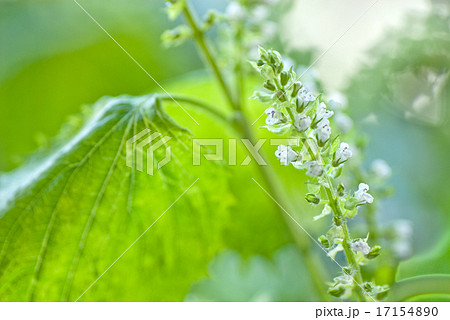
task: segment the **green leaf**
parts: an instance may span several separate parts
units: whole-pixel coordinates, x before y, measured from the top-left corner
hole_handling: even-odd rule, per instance
[[[173,122],[159,106],[155,94],[141,97],[122,96],[117,98],[103,98],[93,106],[89,114],[83,118],[79,127],[67,126],[53,142],[53,149],[36,153],[26,165],[0,178],[0,300],[5,301],[37,300],[42,301],[76,300],[149,226],[154,225],[81,299],[90,301],[127,300],[179,300],[191,282],[203,274],[202,268],[223,245],[222,229],[228,222],[228,208],[232,201],[227,185],[227,171],[216,163],[205,161],[200,168],[192,166],[191,134]],[[154,151],[153,175],[138,171],[135,163],[128,168],[126,154],[127,140],[146,129],[171,139]],[[167,146],[171,148],[172,160],[157,170],[166,155]]]
[[[330,152],[331,155],[333,155],[337,150],[339,146],[341,141],[340,142],[340,138],[341,137],[337,136],[336,137],[333,141],[331,145]]]
[[[275,78],[275,74],[272,68],[268,65],[262,65],[264,66],[260,67],[260,73],[263,78],[267,80],[272,80]]]
[[[261,91],[255,91],[251,97],[248,99],[254,99],[264,103],[264,102],[268,102],[272,100],[272,96],[271,94],[267,94]]]
[[[448,232],[434,249],[424,254],[416,256],[406,261],[400,263],[398,270],[396,279],[401,280],[426,274],[448,274],[450,269],[450,232]]]
[[[305,114],[313,119],[314,119],[315,115],[318,105],[317,99],[315,102],[309,102],[307,107],[306,108]]]
[[[350,210],[345,210],[344,216],[347,218],[351,219],[351,218],[355,217],[358,211],[358,207],[356,207]]]
[[[319,183],[311,182],[307,182],[306,185],[307,185],[307,189],[309,193],[318,194],[319,194],[321,189],[321,185]]]
[[[289,123],[278,123],[278,124],[262,126],[261,128],[264,128],[268,130],[273,133],[275,133],[281,135],[286,135],[291,129],[292,131],[292,125]]]
[[[327,204],[326,203],[320,215],[315,216],[314,215],[313,220],[316,221],[326,216],[327,216],[332,213],[331,207]]]
[[[258,256],[253,256],[248,259],[243,259],[241,255],[234,251],[229,250],[221,253],[209,264],[209,277],[205,278],[194,284],[186,298],[187,301],[314,301],[317,297],[305,267],[304,262],[297,248],[292,245],[287,245],[276,252],[271,260]]]
[[[432,294],[446,294],[450,295],[450,275],[445,274],[433,274],[429,275],[425,275],[411,278],[400,281],[396,283],[392,286],[388,296],[388,301],[405,301],[415,297],[420,296]]]
[[[396,277],[397,283],[394,285],[399,287],[393,291],[391,300],[405,299],[414,298],[419,301],[424,301],[425,295],[440,294],[445,293],[448,295],[432,296],[434,301],[438,300],[449,301],[450,299],[449,291],[450,285],[450,276],[448,272],[450,269],[450,233],[447,234],[434,249],[424,254],[416,256],[404,262],[400,262]]]

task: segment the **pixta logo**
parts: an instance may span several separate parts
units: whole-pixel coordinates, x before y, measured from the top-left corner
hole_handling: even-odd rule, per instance
[[[225,142],[224,139],[193,139],[193,165],[197,166],[201,165],[202,156],[208,161],[220,161],[227,160],[227,164],[231,166],[241,165],[242,166],[247,166],[252,162],[252,158],[254,159],[257,165],[266,166],[267,164],[259,152],[266,142],[266,139],[261,139],[253,143],[248,139],[229,139]],[[288,146],[299,146],[299,139],[270,139],[269,141],[270,145],[277,145],[284,144]],[[237,147],[238,143],[242,143],[245,147],[248,153],[241,163],[237,161]],[[211,150],[214,150],[214,154],[210,152],[202,153],[202,147],[206,147]],[[228,149],[228,159],[225,159],[224,152],[224,147]]]
[[[128,140],[126,144],[126,165],[131,168],[135,167],[139,172],[144,172],[144,162],[146,162],[146,173],[152,176],[154,172],[154,162],[157,161],[157,169],[160,169],[170,161],[172,155],[170,146],[167,146],[167,142],[172,138],[168,136],[164,136],[158,132],[152,132],[148,128],[141,131]],[[165,147],[165,157],[159,161],[154,159],[154,151],[161,147]],[[145,148],[147,152],[144,152]]]

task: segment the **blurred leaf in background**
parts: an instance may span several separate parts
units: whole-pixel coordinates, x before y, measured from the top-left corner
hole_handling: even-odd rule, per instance
[[[393,184],[396,190],[396,195],[382,204],[379,222],[385,225],[390,225],[397,219],[405,219],[413,221],[414,252],[428,252],[438,244],[448,228],[450,221],[450,200],[446,186],[450,176],[450,138],[449,123],[450,95],[449,66],[450,35],[449,20],[450,6],[448,2],[433,1],[431,13],[412,13],[402,28],[388,32],[379,43],[374,46],[369,55],[371,60],[351,81],[346,92],[348,96],[350,109],[358,126],[370,135],[369,159],[381,158],[386,159],[393,169]]]
[[[104,95],[139,94],[148,92],[157,85],[85,14],[73,1],[49,0],[36,1],[0,1],[0,171],[11,170],[23,161],[23,156],[45,142],[45,137],[54,136],[69,114],[78,113],[81,105],[94,102]],[[160,43],[160,35],[167,26],[164,10],[164,1],[131,0],[126,2],[117,0],[109,1],[106,7],[104,1],[79,1],[86,9],[158,82],[200,67],[201,63],[195,54],[193,46],[189,44],[182,49],[165,50]]]
[[[193,285],[185,300],[190,301],[304,301],[315,301],[319,298],[315,294],[310,278],[302,260],[303,259],[295,245],[288,245],[275,252],[272,260],[258,256],[253,256],[248,259],[244,259],[236,251],[225,251],[216,256],[209,266],[209,278],[203,279]]]

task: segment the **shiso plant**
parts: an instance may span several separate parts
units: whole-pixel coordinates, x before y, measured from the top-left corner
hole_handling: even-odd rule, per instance
[[[298,79],[293,67],[285,66],[279,52],[259,47],[259,60],[252,62],[252,65],[263,78],[265,91],[259,91],[254,94],[255,98],[269,105],[265,112],[267,116],[265,128],[274,133],[286,136],[299,144],[294,146],[279,145],[275,153],[281,164],[285,166],[291,165],[300,170],[304,170],[310,179],[308,185],[309,191],[304,198],[312,205],[321,207],[321,214],[314,217],[314,221],[331,215],[332,227],[317,239],[327,251],[331,259],[335,260],[336,254],[342,251],[345,255],[348,265],[342,267],[342,274],[334,278],[327,292],[336,297],[349,298],[355,292],[361,302],[371,298],[381,299],[387,293],[388,287],[377,285],[371,281],[364,281],[360,268],[380,255],[381,247],[375,244],[369,244],[370,234],[363,238],[352,238],[347,221],[355,217],[360,207],[370,205],[374,202],[374,198],[369,192],[370,186],[363,181],[356,186],[345,186],[342,181],[346,173],[344,169],[346,162],[351,160],[353,152],[348,142],[341,141],[340,133],[334,134],[338,127],[333,120],[334,111],[330,109],[337,106],[338,102],[331,100],[327,101],[323,95],[316,95],[308,90]],[[341,115],[340,128],[345,127],[345,122]]]
[[[229,216],[235,195],[230,190],[229,168],[214,162],[205,162],[190,171],[192,133],[173,121],[165,107],[175,101],[204,111],[204,115],[219,118],[223,127],[256,145],[256,119],[248,117],[250,102],[265,119],[264,130],[287,141],[273,148],[268,158],[260,148],[260,156],[273,166],[255,165],[261,185],[253,179],[273,201],[285,223],[293,243],[281,248],[283,266],[254,256],[252,268],[235,268],[234,283],[227,283],[224,291],[220,280],[229,279],[228,274],[205,290],[191,290],[185,299],[209,300],[286,300],[319,299],[325,301],[356,301],[404,300],[424,294],[449,293],[450,279],[447,274],[432,274],[396,281],[399,262],[411,256],[413,232],[410,221],[395,221],[390,225],[378,218],[381,200],[394,192],[387,182],[393,172],[385,160],[375,159],[369,166],[365,155],[368,144],[356,121],[349,116],[345,97],[318,93],[325,90],[318,79],[307,72],[311,68],[297,69],[277,37],[277,24],[271,21],[272,14],[286,9],[291,1],[267,0],[248,0],[230,1],[224,12],[209,11],[199,19],[188,0],[166,0],[168,18],[181,24],[161,35],[163,43],[169,47],[193,40],[225,99],[214,96],[213,104],[206,103],[203,98],[166,92],[139,96],[105,97],[68,125],[52,143],[50,150],[41,150],[17,171],[0,176],[0,300],[56,300],[67,301],[123,299],[158,300],[182,299],[189,285],[204,274],[205,263],[228,243],[220,237],[224,222]],[[128,140],[151,130],[173,139],[174,161],[163,167],[150,179],[128,165]],[[127,255],[132,263],[111,276],[109,281],[98,280],[150,229],[182,196],[175,214],[164,218],[170,226],[172,237],[156,231],[144,251]],[[164,294],[147,288],[160,281],[149,271],[162,270],[164,286],[173,289],[168,298]],[[252,285],[247,285],[245,277],[251,282],[259,280],[257,292],[221,296],[228,290],[253,289]],[[287,181],[299,185],[287,191],[282,174],[288,170],[295,171],[299,181]],[[220,262],[238,267],[241,260],[238,254],[230,253]],[[320,226],[311,230],[311,242],[301,224],[310,222]],[[208,250],[180,250],[186,241],[191,248],[208,243]],[[288,285],[303,290],[303,296],[283,292]],[[323,262],[329,258],[340,267],[337,275]],[[240,222],[253,232],[244,219],[251,219],[262,213],[254,210]],[[229,269],[218,263],[210,269],[226,273]],[[129,272],[126,284],[122,282],[123,274],[129,270],[140,272]],[[165,151],[156,150],[156,158],[163,156]],[[169,282],[167,275],[175,270],[176,274]],[[416,61],[436,61],[435,57]],[[217,108],[221,100],[226,108]],[[237,213],[250,213],[246,208]],[[209,294],[215,289],[220,295]]]
[[[275,153],[281,164],[285,166],[291,165],[300,170],[304,170],[309,178],[308,187],[309,191],[304,197],[313,206],[321,207],[321,213],[314,220],[331,217],[332,225],[329,230],[318,238],[318,243],[334,261],[337,254],[342,251],[349,263],[345,266],[340,266],[343,272],[329,283],[328,295],[344,299],[355,297],[361,301],[382,299],[388,291],[388,285],[377,285],[371,280],[364,280],[360,267],[380,256],[381,246],[373,243],[369,232],[365,238],[352,238],[347,221],[355,217],[363,206],[371,205],[375,200],[366,181],[361,181],[355,186],[347,185],[344,167],[357,150],[347,142],[341,141],[341,137],[352,128],[352,120],[341,110],[343,106],[337,101],[326,101],[324,95],[317,95],[306,88],[298,79],[294,67],[286,65],[280,53],[274,50],[269,50],[259,47],[259,58],[250,64],[264,80],[264,91],[256,91],[252,97],[268,105],[265,114],[267,115],[265,128],[274,133],[285,136],[291,141],[298,141],[298,145],[279,145]],[[228,7],[224,15],[210,10],[201,22],[198,22],[187,1],[181,0],[167,1],[169,17],[174,19],[181,15],[185,18],[186,23],[164,33],[161,39],[168,45],[179,45],[188,39],[194,39],[217,79],[231,107],[235,112],[235,120],[242,135],[252,139],[250,124],[241,111],[246,100],[243,96],[244,76],[249,73],[244,60],[250,58],[252,48],[263,42],[261,36],[268,27],[267,22],[262,19],[267,17],[269,1],[254,1],[232,2]],[[215,56],[205,35],[214,25],[220,26],[221,40],[219,50],[221,54]],[[317,274],[312,266],[310,270],[319,292],[321,285]],[[217,61],[225,61],[225,70],[232,70],[231,74],[223,75]],[[269,186],[271,182],[265,168],[261,168]],[[391,169],[383,162],[378,162],[379,171],[382,163],[385,171]],[[226,78],[231,78],[236,85],[232,86],[227,83]],[[302,250],[307,259],[314,259],[307,254],[308,250]],[[228,44],[228,49],[220,50],[224,43]],[[260,12],[256,18],[248,13]],[[336,123],[332,117],[336,111]],[[371,227],[374,231],[377,227],[372,223]],[[357,176],[363,175],[359,168]]]

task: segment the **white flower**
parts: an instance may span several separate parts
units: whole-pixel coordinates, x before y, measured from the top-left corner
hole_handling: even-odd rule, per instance
[[[305,115],[300,114],[296,114],[294,117],[294,125],[297,129],[298,130],[302,132],[309,128],[309,125],[310,127],[312,121],[311,118]]]
[[[346,161],[352,157],[352,152],[348,144],[344,142],[341,142],[336,152],[335,157],[335,161],[336,165],[342,164],[342,163]]]
[[[392,248],[394,252],[394,253],[400,260],[404,260],[410,258],[413,252],[413,249],[411,244],[410,241],[404,240],[400,240],[402,241],[396,241],[392,244]]]
[[[267,125],[273,125],[282,122],[283,118],[283,117],[282,113],[276,110],[272,107],[269,108],[265,110],[265,112],[268,117],[267,117],[265,121]]]
[[[370,253],[370,246],[364,241],[360,239],[356,241],[351,244],[351,248],[355,251],[359,251],[366,255]]]
[[[345,109],[346,104],[347,106],[348,101],[346,96],[339,92],[335,92],[329,95],[330,100],[329,100],[328,104],[332,109],[339,110]]]
[[[232,1],[227,7],[225,11],[225,13],[230,19],[235,20],[241,20],[246,17],[244,16],[246,15],[245,10],[241,5],[240,3],[236,1]]]
[[[331,128],[328,119],[324,119],[318,123],[317,128],[317,135],[320,142],[323,143],[325,142],[330,138],[331,134]]]
[[[373,161],[371,167],[371,171],[378,177],[384,179],[386,179],[390,177],[392,173],[392,171],[389,165],[385,161],[381,159],[378,159]]]
[[[254,20],[257,22],[265,20],[269,17],[270,13],[270,12],[267,6],[259,5],[255,7],[254,7],[251,13]]]
[[[286,166],[290,164],[288,163],[294,162],[296,159],[297,161],[298,153],[296,152],[289,146],[280,145],[276,151],[275,153],[276,157],[278,157],[281,163],[281,164]]]
[[[299,90],[298,95],[301,101],[306,102],[315,101],[316,99],[316,97],[304,87]]]
[[[407,220],[398,220],[394,222],[393,227],[395,235],[395,238],[392,245],[392,249],[397,257],[402,260],[409,258],[412,254],[413,251],[412,244],[413,226],[411,221]]]
[[[304,101],[307,102],[311,101],[315,101],[316,98],[312,93],[308,92],[303,98]]]
[[[261,33],[264,35],[265,39],[263,40],[271,39],[276,35],[278,30],[278,25],[275,23],[270,21],[266,21],[260,24],[261,28]]]
[[[316,113],[316,119],[317,121],[321,121],[323,119],[327,119],[331,117],[334,113],[333,111],[328,111],[326,105],[322,102],[321,102],[318,107]]]
[[[306,172],[307,175],[313,177],[322,175],[323,171],[323,168],[321,164],[320,164],[316,161],[308,161],[310,162],[306,162],[303,166],[307,171]]]
[[[359,201],[365,203],[372,203],[374,199],[373,196],[366,192],[369,190],[369,186],[368,185],[364,183],[360,183],[359,185],[358,192],[357,190],[354,194],[354,197]]]
[[[338,129],[344,133],[347,133],[353,126],[353,122],[351,118],[345,114],[341,113],[337,113],[334,118],[335,120],[336,126],[337,124]]]
[[[395,231],[395,234],[398,238],[407,239],[411,238],[413,233],[413,226],[411,221],[409,220],[397,220],[396,222],[395,220],[393,227]]]

